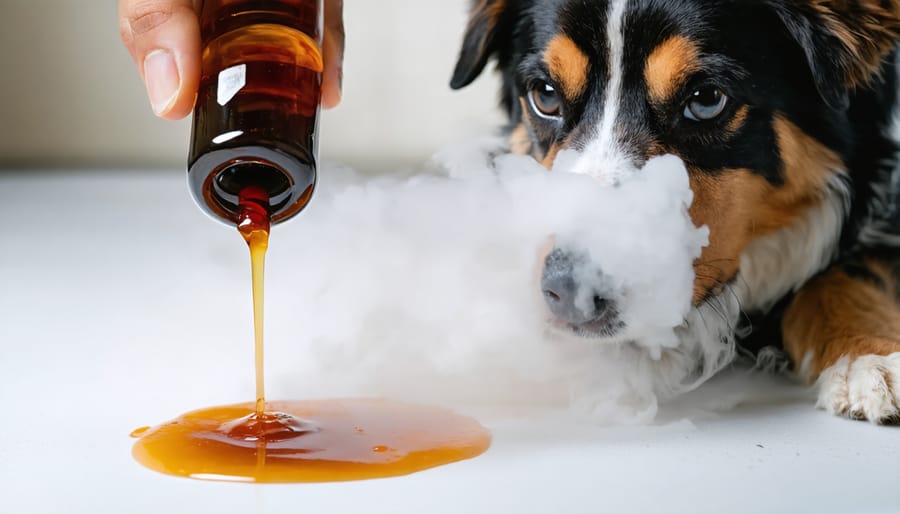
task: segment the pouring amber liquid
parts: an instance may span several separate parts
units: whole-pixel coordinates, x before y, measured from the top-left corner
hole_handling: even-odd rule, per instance
[[[132,435],[139,438],[133,449],[133,456],[146,467],[164,473],[199,479],[254,482],[315,482],[355,480],[403,475],[478,456],[490,446],[490,433],[475,420],[442,408],[378,399],[352,399],[266,402],[264,385],[263,294],[264,266],[269,234],[269,219],[266,193],[262,188],[248,187],[239,194],[240,213],[238,230],[250,248],[252,276],[256,378],[256,402],[193,411],[155,428],[138,429]]]
[[[350,399],[266,402],[264,374],[264,269],[271,225],[294,216],[308,204],[317,179],[316,154],[322,59],[319,47],[321,40],[321,0],[204,0],[201,9],[201,31],[204,43],[202,80],[195,110],[188,183],[195,198],[207,213],[236,227],[250,249],[256,378],[255,402],[196,410],[153,428],[135,429],[133,455],[143,465],[158,472],[197,479],[251,482],[322,482],[380,478],[407,474],[478,456],[490,446],[490,433],[475,420],[442,408],[378,399]]]

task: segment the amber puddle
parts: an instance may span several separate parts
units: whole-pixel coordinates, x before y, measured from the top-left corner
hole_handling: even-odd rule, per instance
[[[133,456],[144,466],[159,472],[198,479],[252,482],[320,482],[368,479],[403,475],[477,456],[487,450],[491,441],[490,433],[475,420],[441,408],[376,399],[355,399],[273,402],[265,402],[263,360],[263,292],[264,262],[269,232],[268,197],[262,189],[247,187],[240,194],[241,218],[238,229],[250,247],[252,270],[256,371],[256,402],[197,410],[154,428],[136,429],[131,436],[139,438],[133,448]]]

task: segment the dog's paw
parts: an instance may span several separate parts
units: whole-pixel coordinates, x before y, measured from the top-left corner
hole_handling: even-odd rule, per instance
[[[855,358],[843,357],[834,365],[822,372],[817,383],[819,392],[817,406],[834,414],[860,420],[867,420],[879,424],[900,424],[900,352],[888,356],[866,355]]]

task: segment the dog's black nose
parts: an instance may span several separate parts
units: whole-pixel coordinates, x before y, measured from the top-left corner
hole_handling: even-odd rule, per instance
[[[544,299],[552,315],[559,321],[576,330],[600,333],[614,333],[618,323],[615,303],[610,297],[610,291],[599,290],[597,286],[602,280],[585,280],[592,276],[601,277],[599,270],[588,272],[590,264],[586,257],[556,247],[546,259],[542,276],[541,285]]]
[[[595,292],[580,292],[585,298],[579,299],[579,288],[572,276],[555,273],[548,277],[545,273],[542,283],[544,298],[552,314],[561,321],[576,326],[594,322],[602,318],[611,306],[611,301],[604,298]]]

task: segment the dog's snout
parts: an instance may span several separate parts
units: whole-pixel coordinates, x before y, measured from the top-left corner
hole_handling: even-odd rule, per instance
[[[617,322],[617,317],[614,300],[610,298],[610,293],[583,279],[585,274],[582,268],[590,265],[585,256],[581,257],[556,247],[547,257],[542,275],[541,286],[544,299],[550,312],[556,320],[574,329],[595,332],[609,332]]]
[[[542,281],[543,293],[548,307],[553,315],[560,320],[572,325],[580,325],[592,322],[602,318],[610,307],[611,300],[604,298],[596,292],[588,298],[579,303],[579,290],[574,278],[570,275],[555,274],[557,276],[545,277]]]

